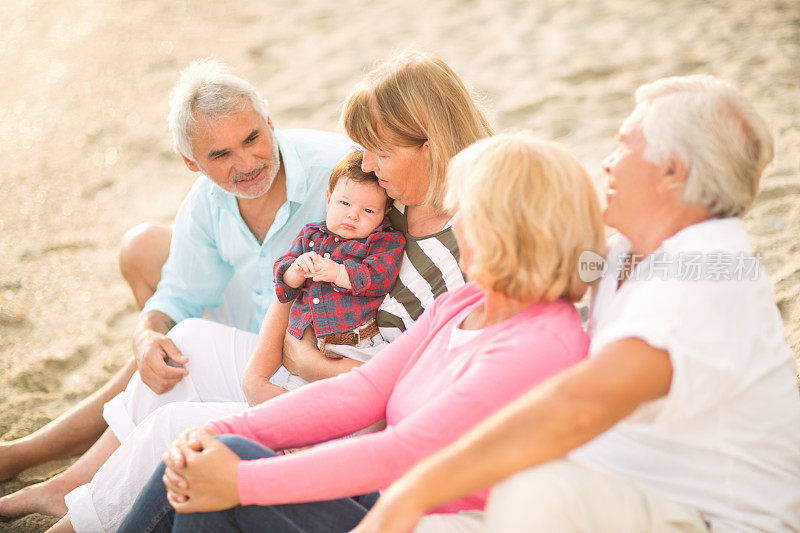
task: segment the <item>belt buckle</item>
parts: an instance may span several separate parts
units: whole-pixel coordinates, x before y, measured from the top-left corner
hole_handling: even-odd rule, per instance
[[[361,337],[360,330],[361,329],[358,329],[353,332],[355,337],[354,346],[360,344]]]

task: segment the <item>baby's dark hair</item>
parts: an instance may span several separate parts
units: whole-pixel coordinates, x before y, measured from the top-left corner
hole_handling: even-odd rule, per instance
[[[328,192],[333,192],[338,182],[343,178],[350,179],[356,182],[372,182],[379,186],[377,177],[374,172],[364,172],[361,167],[363,159],[363,150],[358,149],[350,152],[341,159],[332,170],[329,181]],[[389,204],[389,200],[387,195],[387,208]]]

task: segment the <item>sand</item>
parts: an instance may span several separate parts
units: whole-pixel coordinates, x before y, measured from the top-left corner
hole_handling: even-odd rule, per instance
[[[172,151],[166,127],[167,94],[182,68],[195,58],[216,57],[231,64],[235,72],[252,81],[270,99],[272,116],[278,126],[336,129],[340,105],[351,88],[371,66],[406,47],[436,52],[453,66],[482,99],[498,131],[528,128],[546,138],[558,140],[579,156],[604,191],[600,161],[614,145],[615,130],[632,107],[632,91],[640,84],[669,74],[712,73],[739,85],[768,119],[776,140],[776,159],[766,172],[756,204],[746,217],[746,225],[770,275],[788,340],[796,354],[800,348],[800,27],[800,5],[796,1],[616,0],[548,0],[509,2],[486,0],[325,1],[315,0],[256,2],[146,0],[138,2],[4,0],[0,9],[0,393],[0,435],[7,441],[35,430],[102,384],[130,355],[130,334],[137,318],[133,300],[117,270],[117,245],[125,230],[143,221],[170,222],[194,178]],[[55,462],[29,471],[0,486],[0,495],[47,477],[69,462]],[[35,515],[0,522],[0,531],[40,531],[53,520]]]

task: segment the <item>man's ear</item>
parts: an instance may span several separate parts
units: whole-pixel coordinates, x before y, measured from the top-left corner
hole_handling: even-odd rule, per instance
[[[661,178],[658,188],[660,192],[666,192],[678,189],[682,189],[688,177],[689,166],[684,161],[674,157],[671,157],[663,168],[663,172]]]
[[[274,130],[274,125],[272,121],[271,116],[268,115],[266,120],[267,124],[270,128],[270,129]]]
[[[200,169],[195,162],[187,157],[182,153],[179,152],[183,160],[183,161],[189,170],[193,172],[200,172]]]

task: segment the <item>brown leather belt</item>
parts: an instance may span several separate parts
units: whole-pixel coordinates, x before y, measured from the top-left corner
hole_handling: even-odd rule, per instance
[[[348,345],[355,346],[362,340],[368,339],[378,333],[379,329],[375,320],[371,320],[369,323],[355,330],[343,333],[334,333],[327,335],[322,338],[320,348],[325,356],[334,359],[342,359],[341,355],[329,352],[325,348],[326,344],[343,345]]]

